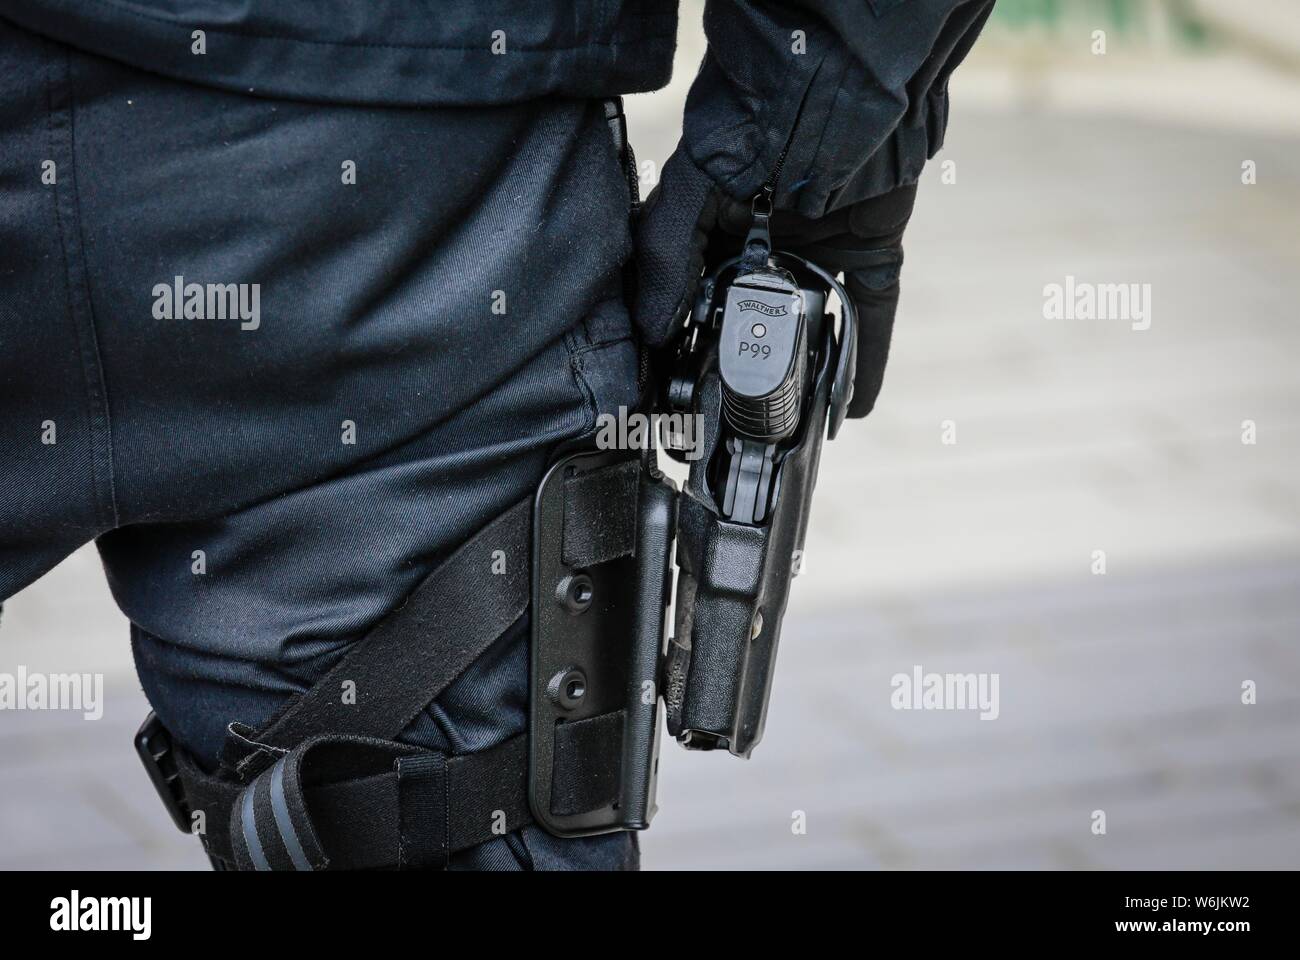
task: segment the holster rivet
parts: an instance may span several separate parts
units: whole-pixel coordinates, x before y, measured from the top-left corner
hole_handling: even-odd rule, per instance
[[[590,607],[594,596],[594,587],[591,579],[586,573],[575,573],[562,579],[557,588],[556,595],[558,600],[570,613],[577,614],[582,613]]]
[[[577,707],[586,695],[587,687],[585,673],[577,668],[568,668],[555,674],[548,685],[548,695],[561,708],[571,710]]]

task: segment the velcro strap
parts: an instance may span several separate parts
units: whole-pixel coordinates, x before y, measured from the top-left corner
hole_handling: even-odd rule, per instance
[[[555,730],[554,745],[554,761],[550,807],[553,814],[561,816],[583,813],[606,807],[619,799],[625,710],[619,710],[589,718],[558,725]]]
[[[229,805],[228,847],[223,849],[214,835],[205,838],[209,853],[244,870],[435,869],[445,866],[450,855],[513,831],[531,822],[526,795],[527,737],[522,734],[480,753],[451,758],[407,745],[361,737],[317,737],[303,743],[256,777]]]
[[[639,478],[641,467],[637,460],[626,460],[615,465],[567,477],[564,482],[564,510],[562,544],[562,562],[571,567],[582,568],[630,555],[634,552]]]
[[[413,719],[525,612],[529,603],[532,502],[530,498],[515,505],[466,542],[424,580],[403,605],[355,643],[333,669],[256,734],[255,742],[268,748],[224,758],[245,779],[275,760],[277,750],[289,749],[322,732],[390,740],[397,737]],[[345,680],[355,693],[355,703],[342,697]]]
[[[301,765],[306,751],[292,751],[272,765],[245,788],[231,810],[230,830],[236,862],[241,869],[310,871],[324,869],[328,862],[307,811],[301,776]]]

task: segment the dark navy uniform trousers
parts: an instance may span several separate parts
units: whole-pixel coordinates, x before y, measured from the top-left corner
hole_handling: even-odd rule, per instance
[[[260,725],[291,695],[308,687],[461,541],[534,489],[556,445],[593,430],[597,414],[636,402],[636,349],[619,283],[629,251],[628,194],[598,102],[553,100],[490,108],[393,108],[310,104],[221,91],[170,80],[41,39],[0,20],[0,599],[11,596],[89,540],[96,540],[115,599],[132,623],[131,643],[143,688],[164,723],[200,760],[214,762],[230,720]],[[526,624],[521,622],[410,727],[408,741],[453,752],[480,751],[524,729],[526,703]],[[453,865],[474,868],[633,868],[638,853],[630,834],[564,842],[529,828],[456,857]]]

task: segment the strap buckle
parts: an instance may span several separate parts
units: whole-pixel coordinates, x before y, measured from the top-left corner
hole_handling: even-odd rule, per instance
[[[173,822],[181,832],[191,833],[189,812],[185,802],[184,789],[175,755],[175,748],[169,733],[152,710],[134,737],[135,748],[148,775]]]

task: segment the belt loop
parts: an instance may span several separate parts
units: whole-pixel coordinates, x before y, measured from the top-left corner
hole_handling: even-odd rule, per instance
[[[398,758],[395,763],[398,779],[400,828],[399,833],[399,870],[441,870],[447,867],[449,848],[449,823],[448,782],[446,757],[439,753],[422,753]]]

